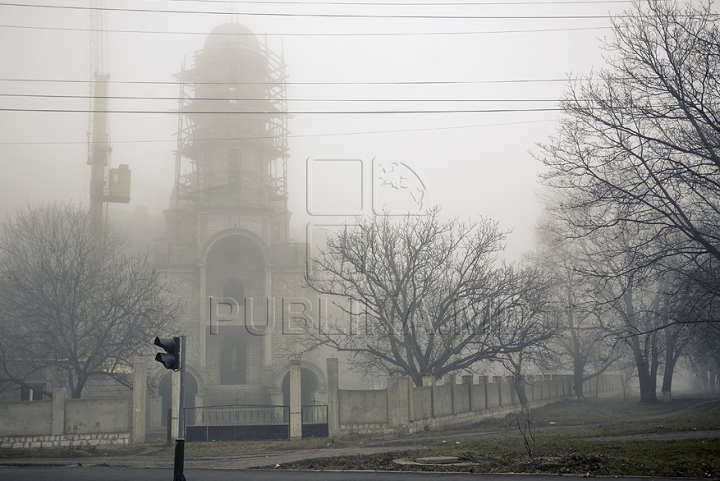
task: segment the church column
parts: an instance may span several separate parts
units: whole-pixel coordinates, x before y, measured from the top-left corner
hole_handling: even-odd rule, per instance
[[[266,317],[267,321],[267,327],[265,331],[264,342],[263,368],[269,367],[273,365],[272,350],[272,338],[275,325],[273,321],[278,322],[275,318],[275,304],[274,299],[271,298],[272,294],[272,269],[268,266],[265,267],[265,289],[264,289],[267,305],[267,313]]]
[[[206,356],[207,334],[209,323],[209,307],[207,304],[206,275],[206,265],[200,265],[199,268],[199,306],[200,310],[199,314],[200,318],[200,323],[198,331],[198,365],[200,369],[204,369],[206,366]]]
[[[290,439],[302,438],[302,428],[301,385],[301,360],[292,360],[290,364],[290,383],[289,387],[290,391]]]

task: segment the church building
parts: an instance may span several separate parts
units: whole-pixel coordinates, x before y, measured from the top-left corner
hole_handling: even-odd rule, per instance
[[[155,267],[166,274],[169,285],[186,305],[178,327],[187,336],[186,407],[229,405],[287,405],[289,365],[292,359],[301,359],[303,404],[326,399],[326,379],[315,352],[303,353],[294,333],[284,332],[289,300],[309,297],[304,284],[306,244],[290,241],[287,199],[287,134],[286,81],[284,59],[261,44],[250,30],[234,22],[218,26],[209,35],[200,51],[195,53],[189,66],[184,65],[177,77],[182,85],[179,105],[175,181],[169,208],[165,211],[166,233],[155,245]],[[160,380],[160,398],[150,404],[150,427],[163,424],[171,396],[170,372]],[[238,301],[239,317],[231,322],[216,318],[230,309],[227,305],[212,305],[211,299],[232,298]]]

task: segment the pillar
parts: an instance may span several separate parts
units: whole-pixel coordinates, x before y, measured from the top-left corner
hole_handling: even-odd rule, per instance
[[[473,404],[472,389],[473,385],[474,377],[473,375],[463,375],[462,378],[462,384],[468,386],[468,412],[473,412]]]
[[[273,366],[273,349],[272,345],[273,337],[273,333],[276,326],[276,312],[275,298],[269,297],[272,290],[272,268],[266,265],[265,274],[265,292],[267,297],[266,302],[266,320],[267,324],[264,332],[263,341],[263,367],[266,368]],[[245,317],[246,322],[254,322],[253,317],[248,320],[247,309]]]
[[[481,376],[480,379],[482,386],[483,384],[484,400],[484,409],[487,410],[489,409],[488,404],[489,404],[488,395],[488,376]]]
[[[132,430],[132,444],[140,444],[145,442],[145,421],[146,405],[147,387],[146,366],[142,359],[133,359],[133,383]]]
[[[302,436],[302,417],[301,394],[301,367],[300,360],[292,360],[290,364],[290,439],[300,439]]]
[[[510,386],[509,393],[510,391],[510,405],[514,405],[518,404],[517,394],[515,386],[515,376],[513,375],[509,375],[511,376],[507,376],[508,382]]]
[[[66,393],[64,388],[53,389],[51,427],[51,435],[60,435],[64,434],[65,422],[65,413]]]
[[[502,390],[502,383],[503,379],[502,376],[494,376],[494,382],[496,383],[498,391],[498,403],[499,407],[503,407]]]
[[[434,406],[435,402],[435,380],[434,376],[422,376],[422,387],[431,387],[430,396],[430,417],[433,418],[435,417],[435,410]]]
[[[455,398],[456,394],[455,390],[456,382],[456,374],[450,374],[444,377],[444,381],[445,379],[445,384],[450,385],[450,395],[451,413],[456,415],[456,403]]]
[[[412,380],[408,377],[387,377],[387,384],[388,416],[388,421],[391,426],[398,426],[409,425],[412,409]]]
[[[339,377],[338,358],[327,358],[327,380],[328,412],[328,431],[331,438],[336,436],[340,433],[339,392]]]

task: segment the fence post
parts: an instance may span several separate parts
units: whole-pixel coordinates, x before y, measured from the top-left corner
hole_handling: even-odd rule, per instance
[[[302,428],[301,383],[301,365],[300,360],[292,360],[290,364],[290,439],[297,439],[302,437]]]
[[[409,401],[412,399],[411,386],[411,381],[409,377],[387,377],[387,384],[388,416],[388,421],[391,426],[406,426],[410,423],[412,407]]]
[[[450,391],[451,403],[452,411],[451,409],[452,414],[457,414],[456,401],[456,391],[455,393],[456,387],[456,374],[451,374],[447,376],[447,381],[450,386]]]
[[[64,388],[53,389],[52,407],[51,430],[51,435],[60,435],[64,434],[65,422],[66,393]]]
[[[517,404],[517,394],[515,388],[515,377],[514,375],[510,375],[506,377],[510,386],[509,392],[510,390],[510,405],[514,405]]]
[[[340,432],[339,379],[338,358],[328,358],[327,361],[328,409],[328,433],[331,438],[338,435]]]
[[[423,387],[430,387],[431,389],[430,394],[431,392],[430,401],[430,414],[431,418],[435,418],[435,393],[436,395],[435,389],[436,385],[434,376],[423,376],[422,379],[423,383]]]
[[[474,379],[474,375],[466,375],[462,377],[462,384],[468,386],[468,401],[469,405],[468,408],[468,412],[473,412],[473,403],[472,390]]]
[[[488,391],[488,376],[484,375],[486,376],[481,376],[482,383],[484,392],[484,410],[488,410],[489,408]]]
[[[133,396],[132,413],[132,444],[139,444],[145,442],[145,424],[146,402],[147,387],[146,370],[146,366],[142,358],[135,358],[133,364],[133,387],[132,392]]]
[[[502,376],[494,376],[494,381],[497,385],[498,393],[498,407],[502,407],[503,405],[502,392],[502,383],[503,379]]]

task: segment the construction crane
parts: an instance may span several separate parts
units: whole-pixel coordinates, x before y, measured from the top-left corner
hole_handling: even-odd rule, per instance
[[[130,171],[127,165],[123,164],[116,169],[110,169],[110,155],[112,151],[109,140],[108,125],[108,83],[110,76],[106,71],[105,56],[105,34],[103,18],[102,0],[91,0],[90,17],[90,68],[91,72],[90,115],[88,135],[88,163],[91,167],[90,184],[90,227],[92,239],[99,244],[102,238],[105,202],[130,203]]]

